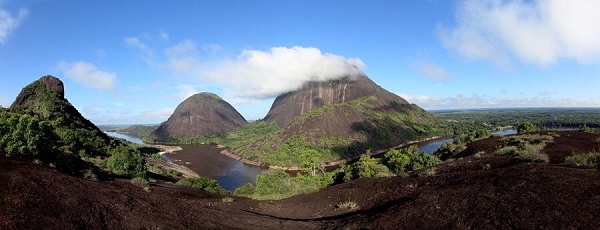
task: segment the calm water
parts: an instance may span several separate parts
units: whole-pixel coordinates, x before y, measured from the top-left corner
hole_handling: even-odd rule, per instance
[[[163,155],[164,158],[179,164],[184,165],[199,174],[211,178],[216,179],[223,188],[232,191],[248,183],[254,184],[257,175],[261,173],[263,169],[259,167],[247,165],[239,161],[220,154],[221,149],[213,145],[182,145],[183,150]]]
[[[107,135],[118,138],[121,138],[134,143],[139,144],[144,144],[142,140],[138,138],[130,136],[127,135],[114,132],[105,132]]]
[[[232,191],[248,183],[254,184],[256,178],[264,169],[254,166],[246,165],[241,162],[220,154],[221,149],[217,148],[213,145],[182,145],[182,150],[177,152],[163,155],[164,159],[186,166],[200,175],[214,179],[216,179],[221,186],[226,189]],[[444,143],[452,142],[454,138],[443,138],[417,144],[419,148],[422,152],[433,153]],[[143,144],[141,139],[113,132],[107,132],[108,135],[124,139],[139,144]],[[517,130],[510,129],[508,130],[501,130],[493,132],[494,134],[505,135],[515,134]]]
[[[443,139],[438,139],[426,142],[419,143],[418,146],[421,152],[425,152],[430,154],[433,153],[438,149],[445,143],[453,142],[454,138],[441,138]],[[512,129],[505,129],[507,130],[502,130],[494,131],[493,134],[505,136],[503,135],[509,135],[516,134],[518,130]]]
[[[217,180],[220,185],[224,188],[231,191],[248,183],[255,183],[256,176],[262,172],[263,168],[248,165],[220,154],[221,150],[212,145],[180,145],[183,149],[174,153],[162,155],[164,159],[170,161],[186,166],[200,175]],[[105,132],[110,136],[121,138],[134,143],[144,144],[142,140],[138,138],[114,132]]]

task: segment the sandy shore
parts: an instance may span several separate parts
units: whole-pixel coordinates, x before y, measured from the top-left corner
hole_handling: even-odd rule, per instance
[[[148,145],[154,147],[164,150],[158,153],[161,155],[162,155],[166,153],[174,153],[174,152],[182,150],[182,147],[178,146],[163,145],[155,144],[150,144]]]

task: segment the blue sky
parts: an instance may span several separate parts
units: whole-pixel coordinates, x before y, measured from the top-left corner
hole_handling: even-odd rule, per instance
[[[97,124],[156,123],[166,120],[178,104],[187,97],[198,92],[214,92],[230,102],[248,121],[264,117],[276,95],[296,88],[307,80],[332,79],[356,72],[358,68],[383,87],[427,109],[527,107],[600,107],[600,25],[600,0],[563,1],[559,0],[503,1],[504,0],[343,1],[134,1],[0,0],[0,105],[7,108],[23,87],[44,75],[53,75],[64,80],[67,98],[83,115]]]

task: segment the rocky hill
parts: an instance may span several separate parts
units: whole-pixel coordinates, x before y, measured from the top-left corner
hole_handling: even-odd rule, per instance
[[[288,166],[295,165],[292,154],[299,154],[301,149],[311,148],[320,152],[322,162],[358,156],[368,149],[377,150],[393,147],[410,141],[419,140],[433,136],[437,130],[435,119],[431,114],[416,105],[409,103],[401,97],[386,90],[376,84],[365,75],[358,77],[346,77],[338,80],[321,82],[308,82],[300,89],[282,95],[276,98],[268,114],[263,120],[267,123],[276,124],[282,129],[258,139],[249,145],[233,146],[232,152],[247,158],[265,163],[278,165],[282,163]],[[279,152],[281,156],[274,157]],[[282,152],[288,152],[287,156]]]
[[[410,105],[407,101],[395,94],[391,93],[377,85],[370,79],[366,75],[352,77],[345,77],[338,80],[319,82],[308,82],[303,87],[298,90],[281,95],[276,98],[270,110],[264,119],[267,122],[274,122],[283,127],[291,123],[293,119],[313,109],[319,108],[325,105],[334,105],[352,101],[364,97],[373,96],[377,98],[371,101],[373,107],[384,107],[393,103],[396,105]]]
[[[105,150],[103,148],[110,145],[110,138],[91,122],[82,116],[79,112],[65,97],[64,86],[61,80],[52,76],[44,76],[23,88],[22,90],[10,107],[10,111],[19,114],[33,114],[48,122],[62,141],[63,144],[68,144],[67,151],[72,151],[81,155],[95,155]]]
[[[189,137],[213,135],[224,133],[232,130],[247,123],[247,121],[228,103],[216,95],[211,93],[199,93],[188,98],[178,105],[176,109],[166,122],[162,123],[156,130],[151,133],[151,137],[159,140],[171,137]]]

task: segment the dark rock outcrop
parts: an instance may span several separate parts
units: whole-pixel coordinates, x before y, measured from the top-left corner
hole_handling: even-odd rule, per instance
[[[37,81],[49,91],[56,94],[60,99],[64,99],[64,87],[63,82],[59,79],[53,76],[48,75],[41,78]],[[20,107],[24,106],[26,103],[26,101],[31,97],[40,92],[33,90],[23,90],[17,97],[11,106],[11,108]]]
[[[401,97],[382,88],[376,84],[366,76],[362,75],[357,77],[345,77],[339,80],[320,82],[307,82],[301,89],[278,96],[275,100],[268,114],[264,119],[267,122],[274,122],[282,127],[289,124],[295,118],[310,110],[326,105],[332,105],[351,101],[362,97],[371,96],[377,97],[377,100],[373,101],[373,106],[378,107],[386,106],[393,102],[399,105],[409,105],[409,103]]]
[[[181,103],[167,121],[161,124],[156,130],[152,132],[151,137],[160,139],[170,137],[189,137],[213,135],[219,134],[230,131],[248,122],[228,103],[216,95],[211,93],[199,93],[188,98]]]

